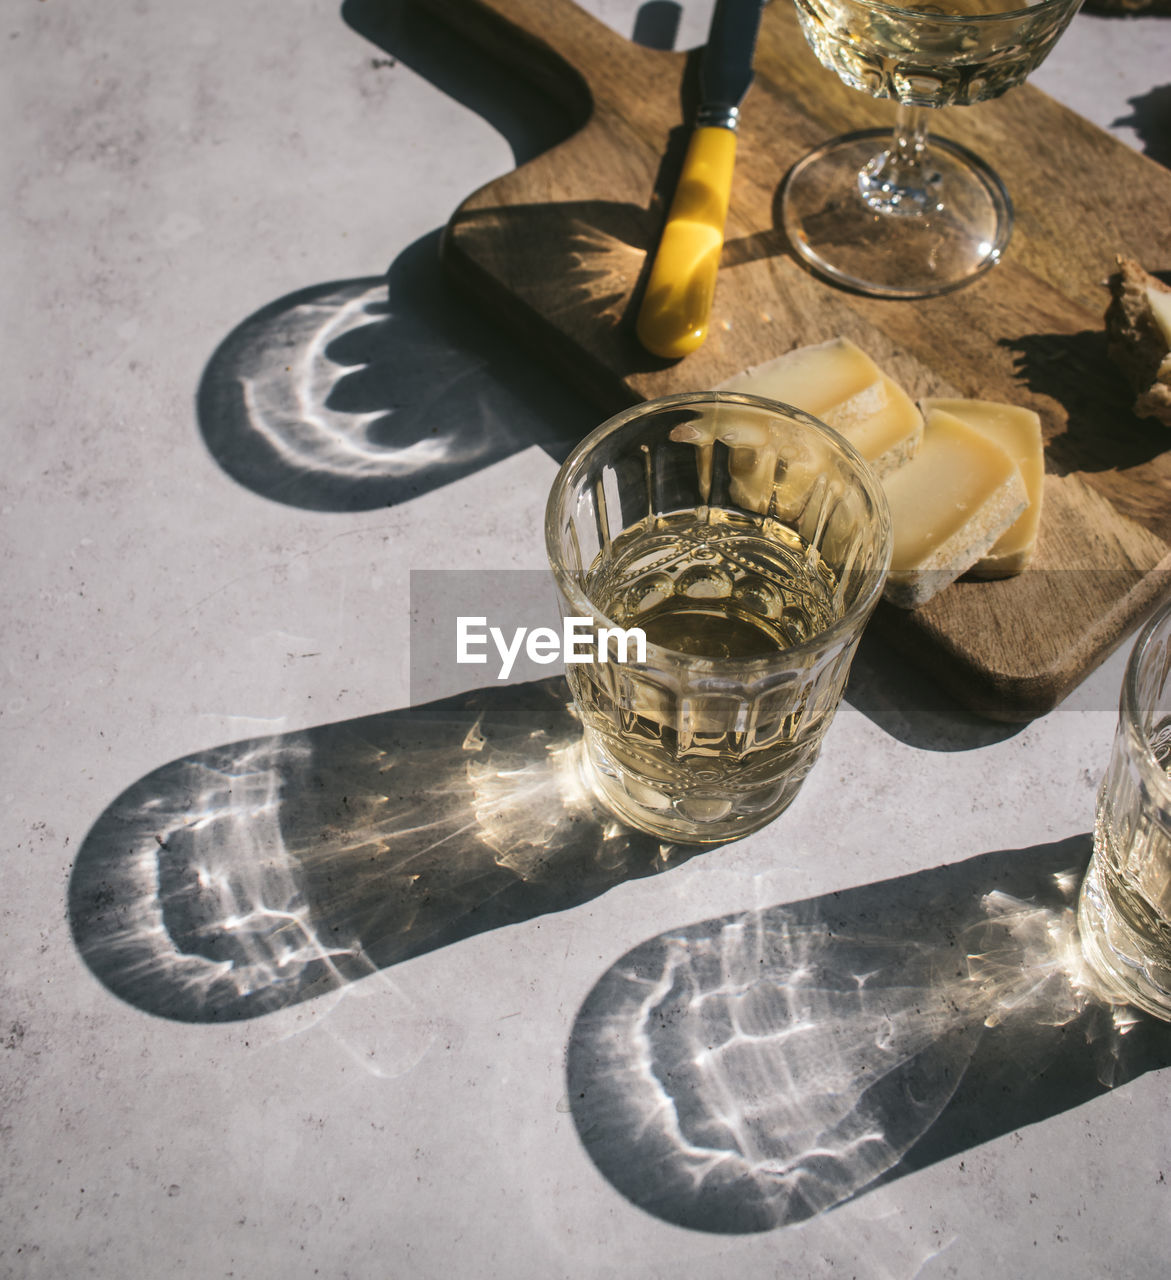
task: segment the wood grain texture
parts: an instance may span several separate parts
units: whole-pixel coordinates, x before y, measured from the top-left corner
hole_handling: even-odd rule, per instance
[[[1038,411],[1044,425],[1047,461],[1044,515],[1034,565],[1014,580],[956,583],[914,613],[881,606],[873,626],[971,708],[994,719],[1025,720],[1051,709],[1171,592],[1171,437],[1165,427],[1133,418],[1130,393],[1106,356],[1102,318],[1116,253],[1127,253],[1154,270],[1171,268],[1171,174],[1026,84],[999,100],[945,113],[940,130],[993,162],[1013,196],[1017,221],[1004,263],[973,285],[944,297],[912,302],[864,298],[821,282],[797,262],[780,227],[777,203],[784,174],[808,150],[838,132],[890,124],[894,107],[844,87],[808,50],[792,5],[779,0],[764,9],[753,88],[746,101],[711,333],[701,350],[673,364],[648,355],[633,336],[635,311],[693,116],[696,57],[636,47],[567,0],[432,0],[430,8],[568,106],[579,128],[568,140],[470,196],[451,217],[442,245],[446,269],[489,313],[596,402],[602,415],[651,396],[715,386],[736,372],[799,345],[848,336],[900,379],[912,396],[966,396],[1018,403]]]

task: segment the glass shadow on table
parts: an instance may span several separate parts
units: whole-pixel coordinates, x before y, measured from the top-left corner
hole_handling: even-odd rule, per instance
[[[558,460],[597,422],[597,414],[451,296],[441,272],[438,229],[400,252],[385,275],[315,283],[278,298],[241,321],[221,342],[204,368],[195,400],[199,427],[212,457],[238,482],[266,498],[315,511],[358,512],[398,504],[484,468],[536,443]],[[400,62],[476,113],[505,138],[518,165],[550,148],[574,130],[578,118],[489,59],[419,6],[399,0],[345,0],[341,18],[387,57],[371,57],[370,68],[382,75]]]
[[[453,291],[440,264],[438,229],[399,252],[385,275],[323,282],[291,292],[247,316],[221,342],[204,368],[196,398],[197,423],[212,457],[236,481],[270,500],[317,511],[354,512],[401,504],[537,444],[559,463],[578,440],[630,397],[618,382],[591,404]],[[587,90],[570,74],[550,76],[544,93],[417,4],[395,0],[345,0],[342,19],[386,56],[370,59],[379,74],[400,62],[476,113],[508,142],[517,166],[546,151],[579,128],[591,109]],[[569,288],[587,294],[604,332],[631,308],[629,275],[659,219],[654,210],[600,199],[505,211],[527,236],[538,219],[544,256],[533,255],[532,274],[561,296]],[[649,45],[672,41],[678,6],[651,4],[640,8],[635,35]],[[673,190],[687,135],[679,129],[664,157],[654,191]],[[628,338],[623,349],[640,365],[659,365]]]
[[[558,461],[597,423],[597,414],[543,370],[534,366],[448,296],[438,257],[438,231],[404,249],[385,276],[321,283],[279,298],[247,318],[224,339],[205,367],[196,396],[197,420],[207,448],[226,473],[258,495],[289,505],[317,511],[356,512],[400,504],[537,444]]]
[[[630,831],[599,810],[577,774],[580,731],[563,678],[449,696],[425,705],[218,747],[168,763],[134,783],[101,814],[78,851],[69,885],[69,915],[76,947],[94,974],[118,997],[152,1014],[190,1023],[253,1018],[319,995],[460,939],[588,901],[625,880],[666,870],[697,852]]]
[[[557,461],[600,420],[600,414],[453,295],[440,266],[438,229],[399,252],[385,275],[315,283],[276,299],[241,321],[219,344],[204,369],[195,399],[199,429],[212,456],[238,483],[271,500],[316,511],[356,512],[397,505],[538,444]],[[574,131],[589,108],[567,79],[557,81],[566,102],[535,90],[418,5],[396,0],[345,0],[341,19],[388,57],[370,59],[379,74],[400,62],[480,116],[506,140],[518,165],[544,152]],[[550,208],[549,215],[566,235],[575,236],[577,223],[596,224],[620,246],[631,218],[638,225],[646,212],[604,205],[588,212]]]
[[[695,923],[650,939],[623,956],[601,977],[579,1011],[567,1050],[569,1100],[581,1140],[599,1170],[633,1203],[670,1224],[716,1233],[755,1233],[804,1221],[870,1188],[1061,1112],[1171,1061],[1171,1028],[1100,997],[1080,958],[1075,925],[1075,896],[1092,843],[1087,835],[1049,845],[983,854],[958,863],[820,897]]]
[[[581,733],[563,676],[445,696],[385,713],[222,745],[166,763],[129,786],[99,817],[78,849],[69,885],[69,915],[76,945],[91,970],[115,995],[149,1012],[187,1022],[225,1021],[261,1015],[338,988],[388,966],[484,931],[579,904],[626,880],[670,869],[700,850],[668,845],[624,827],[599,807],[579,777]],[[960,750],[986,741],[981,726],[954,719],[922,690],[909,697],[884,662],[856,664],[846,696],[894,734],[930,749]],[[516,572],[529,585],[545,575]]]

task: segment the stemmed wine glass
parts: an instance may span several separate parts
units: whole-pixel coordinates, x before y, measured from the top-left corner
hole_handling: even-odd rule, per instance
[[[1002,181],[986,163],[963,146],[927,132],[925,108],[965,105],[996,97],[1023,81],[1045,58],[1083,0],[943,0],[925,5],[887,3],[882,0],[795,0],[802,28],[817,57],[849,86],[898,101],[895,129],[855,132],[827,142],[796,164],[782,191],[782,221],[794,249],[820,274],[861,292],[882,297],[922,297],[945,293],[966,283],[998,262],[1012,232],[1012,205]]]

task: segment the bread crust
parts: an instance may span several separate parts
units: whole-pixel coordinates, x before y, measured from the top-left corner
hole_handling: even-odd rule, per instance
[[[1133,258],[1121,256],[1117,259],[1118,270],[1110,279],[1111,300],[1104,315],[1109,356],[1126,378],[1135,394],[1134,411],[1140,418],[1153,418],[1171,427],[1171,354],[1166,337],[1152,312],[1146,291],[1171,293],[1171,288],[1146,270]]]

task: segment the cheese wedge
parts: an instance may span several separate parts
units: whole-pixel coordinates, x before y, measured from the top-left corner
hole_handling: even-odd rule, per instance
[[[920,606],[983,558],[1028,506],[1028,492],[1015,461],[999,444],[946,411],[935,409],[926,425],[920,449],[912,460],[882,480],[891,509],[894,538],[892,564],[885,591],[886,599],[902,608]]]
[[[692,444],[696,447],[699,488],[704,503],[710,499],[714,444],[717,440],[727,447],[728,497],[743,509],[784,518],[792,517],[804,504],[804,497],[822,469],[816,452],[791,432],[778,435],[758,423],[739,421],[734,416],[728,420],[702,423],[683,423],[671,428],[670,437],[673,441]],[[785,455],[785,467],[777,468],[782,448]],[[778,480],[778,469],[783,473],[783,480]]]
[[[881,380],[886,393],[886,402],[882,408],[853,422],[843,423],[832,415],[822,419],[847,438],[869,463],[880,478],[907,462],[919,448],[923,433],[923,418],[918,408],[901,386],[884,373]]]
[[[919,403],[929,424],[933,413],[940,411],[950,414],[993,440],[1007,452],[1019,468],[1028,496],[1028,506],[1019,518],[973,566],[970,572],[973,576],[988,579],[1010,576],[1024,569],[1033,556],[1041,517],[1044,483],[1044,458],[1040,418],[1037,414],[1022,407],[978,400],[948,399],[924,399]]]
[[[873,360],[847,339],[837,338],[821,344],[795,348],[763,364],[752,367],[725,382],[719,389],[743,392],[777,400],[798,407],[820,418],[829,411],[837,409],[845,416],[869,412],[881,406],[884,400],[880,371]]]
[[[811,413],[849,439],[880,476],[913,456],[922,434],[922,419],[918,409],[898,384],[881,370],[872,359],[846,338],[836,338],[824,343],[796,348],[766,363],[751,368],[720,385],[720,390],[735,391],[780,401]]]

